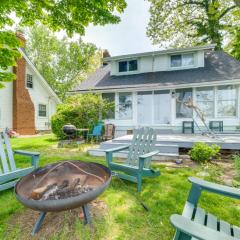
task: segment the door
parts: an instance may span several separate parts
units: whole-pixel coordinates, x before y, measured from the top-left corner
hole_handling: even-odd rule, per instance
[[[171,124],[171,96],[170,91],[166,90],[168,91],[154,91],[154,110],[153,108],[154,114],[154,124],[163,124],[161,125]]]

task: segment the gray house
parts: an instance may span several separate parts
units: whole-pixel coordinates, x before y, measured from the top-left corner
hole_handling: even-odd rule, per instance
[[[192,103],[204,114],[205,121],[207,125],[216,124],[216,129],[220,131],[229,132],[236,132],[240,123],[240,62],[235,59],[223,51],[214,51],[214,45],[179,49],[174,49],[118,56],[103,58],[104,63],[103,66],[87,79],[71,91],[72,94],[94,92],[102,94],[102,97],[115,102],[115,111],[109,114],[109,118],[105,122],[115,124],[118,136],[125,135],[127,131],[140,126],[150,126],[157,129],[161,132],[167,131],[178,133],[183,132],[183,124],[189,130],[197,132],[203,130],[205,126],[194,109],[187,106],[186,103],[191,99]],[[194,130],[191,128],[194,121]]]

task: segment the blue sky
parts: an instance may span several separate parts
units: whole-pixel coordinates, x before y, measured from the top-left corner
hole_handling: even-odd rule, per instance
[[[136,53],[156,50],[160,48],[157,46],[152,46],[150,39],[146,35],[146,29],[149,19],[150,15],[148,10],[150,5],[148,1],[140,0],[127,0],[128,5],[123,14],[120,15],[122,21],[118,24],[101,26],[90,26],[86,29],[86,33],[83,37],[83,41],[91,42],[95,44],[99,47],[103,49],[108,49],[112,56],[124,54]]]

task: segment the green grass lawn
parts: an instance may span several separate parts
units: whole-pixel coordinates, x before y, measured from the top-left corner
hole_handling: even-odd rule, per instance
[[[169,221],[170,216],[174,213],[181,213],[190,188],[187,178],[195,175],[202,170],[201,166],[192,169],[188,168],[173,168],[162,165],[153,165],[161,169],[161,177],[145,179],[143,182],[143,189],[139,197],[148,206],[149,212],[145,211],[136,198],[136,188],[135,184],[127,182],[123,183],[115,177],[112,181],[110,186],[92,205],[90,209],[93,215],[93,226],[84,226],[79,216],[80,209],[75,210],[62,213],[50,213],[47,218],[41,230],[34,239],[94,239],[111,240],[109,239],[129,240],[150,239],[165,240],[172,239],[174,234],[174,230]],[[33,224],[37,217],[37,213],[25,208],[16,200],[12,189],[0,193],[0,239],[32,239],[30,234]],[[66,148],[58,149],[56,140],[51,135],[33,138],[15,139],[12,140],[13,148],[38,151],[41,153],[40,165],[42,166],[48,163],[70,159],[99,162],[105,164],[105,158],[91,157],[84,151],[87,145],[82,146],[81,149],[73,148]],[[240,216],[239,202],[231,199],[211,194],[203,193],[200,204],[207,210],[230,223],[238,225]],[[18,167],[26,166],[31,162],[25,157],[18,157],[16,160]],[[215,181],[221,169],[215,167],[210,173],[209,179]]]

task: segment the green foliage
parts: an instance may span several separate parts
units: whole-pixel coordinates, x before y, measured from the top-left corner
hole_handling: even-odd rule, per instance
[[[216,156],[219,152],[220,151],[220,147],[218,145],[214,144],[210,146],[208,144],[204,143],[195,143],[192,148],[189,152],[190,155],[192,160],[193,160],[200,163],[205,163],[211,161],[212,158]]]
[[[237,178],[240,179],[240,155],[235,155],[233,156],[236,172],[237,170]]]
[[[0,31],[0,71],[1,69],[0,73],[0,88],[4,86],[3,82],[9,82],[15,79],[15,75],[10,72],[8,72],[8,68],[11,66],[15,66],[16,64],[16,59],[20,57],[20,53],[15,48],[20,47],[21,43],[20,42],[12,32],[8,31]]]
[[[66,93],[76,84],[86,78],[89,73],[95,71],[95,69],[99,67],[101,60],[101,52],[93,44],[85,43],[80,40],[76,41],[71,41],[66,37],[60,40],[46,27],[36,23],[34,26],[26,30],[28,39],[26,47],[26,51],[29,57],[34,64],[60,98],[64,100]]]
[[[216,49],[221,49],[223,43],[227,36],[227,33],[232,27],[240,24],[240,8],[237,7],[233,0],[228,1],[222,0],[200,0],[196,1],[182,0],[148,0],[151,4],[150,11],[151,16],[147,31],[147,35],[150,37],[154,44],[159,44],[162,46],[166,46],[163,44],[169,44],[169,40],[171,39],[170,44],[172,46],[184,46],[199,45],[209,43],[216,43]]]
[[[63,104],[59,105],[56,114],[51,118],[52,130],[57,137],[61,137],[61,129],[65,124],[70,123],[74,125],[78,128],[87,128],[91,129],[95,123],[96,124],[99,121],[100,117],[105,118],[108,113],[110,108],[112,107],[111,104],[104,100],[102,98],[100,95],[92,94],[83,94],[69,97]]]
[[[234,57],[240,61],[240,27],[238,26],[234,28],[233,28],[230,33],[230,39],[228,44],[225,49],[227,51]]]
[[[83,0],[79,1],[63,0],[2,0],[0,6],[0,29],[2,29],[0,39],[0,66],[3,70],[16,64],[16,57],[20,57],[16,50],[19,44],[14,34],[3,30],[14,25],[14,18],[11,17],[15,14],[19,21],[20,26],[32,26],[38,21],[49,27],[54,31],[65,30],[69,36],[73,36],[74,33],[84,34],[85,29],[91,22],[95,25],[99,24],[102,25],[110,23],[115,24],[119,22],[120,20],[119,16],[115,15],[116,11],[122,13],[126,6],[125,0],[103,0],[99,1],[93,0]],[[0,72],[0,87],[3,86],[2,82],[13,80],[14,76],[12,74]]]

